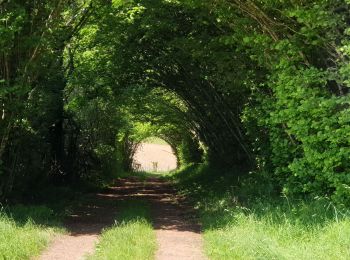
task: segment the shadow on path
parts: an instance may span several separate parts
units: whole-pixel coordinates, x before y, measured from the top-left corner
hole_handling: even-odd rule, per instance
[[[81,205],[73,209],[73,213],[66,217],[64,223],[69,233],[58,237],[46,251],[42,255],[40,259],[45,260],[58,259],[71,260],[80,259],[86,255],[93,253],[98,237],[102,230],[114,224],[115,218],[119,201],[140,199],[151,203],[153,224],[157,234],[158,248],[156,259],[160,260],[205,259],[202,250],[202,241],[200,233],[200,225],[196,224],[194,211],[190,207],[186,206],[183,199],[177,195],[172,185],[164,180],[156,178],[150,178],[145,180],[141,180],[136,177],[129,177],[116,180],[116,185],[103,192],[87,196]]]
[[[150,178],[145,181],[141,181],[136,178],[119,179],[119,185],[111,189],[114,191],[105,196],[111,198],[116,197],[120,200],[124,199],[137,198],[151,202],[153,223],[156,232],[158,244],[158,249],[156,256],[156,260],[181,260],[190,259],[197,260],[206,259],[203,253],[203,241],[200,233],[201,228],[196,217],[195,212],[192,207],[186,205],[184,198],[177,195],[176,191],[170,183],[162,179],[156,178]]]

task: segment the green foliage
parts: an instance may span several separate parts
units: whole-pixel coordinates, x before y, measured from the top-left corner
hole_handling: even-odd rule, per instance
[[[253,170],[274,184],[274,190],[290,195],[304,195],[328,197],[339,204],[348,204],[350,196],[349,103],[349,2],[344,0],[298,1],[217,0],[203,1],[160,1],[146,0],[124,1],[67,1],[52,0],[44,2],[7,1],[1,4],[0,21],[0,103],[1,109],[0,142],[0,196],[4,196],[14,190],[26,189],[25,184],[43,179],[53,182],[73,182],[80,178],[93,180],[111,177],[122,167],[130,171],[134,151],[143,139],[152,136],[161,138],[171,145],[182,164],[205,161],[222,168],[242,167]]]
[[[0,190],[0,198],[10,195],[14,189],[17,193],[30,189],[33,184],[42,183],[49,180],[66,178],[69,173],[70,158],[75,159],[68,146],[72,146],[70,136],[64,137],[64,130],[71,131],[67,125],[72,122],[68,116],[64,115],[62,90],[65,86],[62,64],[62,55],[66,44],[79,28],[81,19],[86,16],[81,9],[86,5],[79,6],[79,1],[75,1],[75,4],[68,5],[68,1],[49,0],[44,2],[2,1],[0,8],[0,57],[0,102],[1,106],[0,121],[0,159],[1,163]]]
[[[347,117],[349,100],[348,91],[342,71],[336,68],[343,66],[343,57],[336,53],[336,42],[343,37],[342,32],[336,31],[330,28],[342,28],[346,13],[333,14],[334,6],[340,5],[342,1],[335,1],[333,6],[328,1],[312,2],[302,8],[298,6],[283,6],[281,20],[293,18],[298,22],[299,28],[291,22],[285,21],[293,32],[275,31],[276,35],[270,35],[274,41],[269,38],[262,38],[260,34],[254,37],[250,36],[244,43],[251,48],[250,53],[257,57],[268,54],[268,60],[259,60],[259,64],[268,69],[268,77],[259,87],[255,87],[251,100],[252,104],[247,104],[243,118],[248,133],[252,138],[259,168],[265,168],[277,182],[286,194],[305,194],[328,196],[339,203],[349,203],[349,160],[350,156],[349,143],[349,122]],[[265,9],[266,15],[270,9]]]

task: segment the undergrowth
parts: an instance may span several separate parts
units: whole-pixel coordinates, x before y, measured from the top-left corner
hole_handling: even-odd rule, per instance
[[[60,217],[54,214],[52,210],[44,206],[28,206],[18,205],[18,206],[3,208],[0,211],[0,259],[21,259],[19,260],[30,259],[35,256],[39,255],[56,233],[63,232],[63,229],[59,227],[60,221]]]
[[[178,172],[173,177],[177,182],[181,192],[192,200],[200,212],[203,226],[205,245],[205,250],[210,259],[350,259],[350,212],[344,207],[336,206],[328,198],[289,198],[274,189],[265,181],[248,177],[236,177],[240,174],[230,171],[223,173],[203,165],[189,167]]]

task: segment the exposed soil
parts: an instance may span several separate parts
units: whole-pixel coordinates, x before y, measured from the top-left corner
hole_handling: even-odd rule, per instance
[[[88,197],[82,205],[74,209],[72,214],[66,217],[64,221],[64,226],[70,232],[67,234],[58,236],[48,248],[42,254],[39,259],[42,260],[71,260],[84,259],[85,256],[93,253],[100,233],[104,228],[113,225],[116,214],[116,207],[117,203],[106,200],[102,194],[96,194]]]
[[[139,171],[158,171],[163,172],[170,171],[176,169],[177,165],[177,159],[172,150],[171,145],[161,144],[142,143],[137,150],[134,156],[134,162],[139,165]]]
[[[42,255],[39,259],[45,260],[60,259],[69,260],[84,259],[85,255],[93,253],[99,235],[103,229],[113,224],[115,216],[117,213],[117,201],[132,199],[142,199],[150,202],[152,207],[152,212],[154,227],[156,231],[158,245],[158,249],[156,255],[156,260],[175,260],[190,259],[197,260],[206,259],[202,251],[202,240],[200,232],[200,227],[196,220],[193,210],[190,206],[186,206],[184,199],[177,195],[171,184],[163,180],[156,178],[152,178],[145,181],[141,181],[137,178],[129,177],[131,178],[119,179],[115,187],[111,187],[108,191],[91,196],[83,205],[74,210],[74,213],[67,217],[65,221],[65,225],[70,234],[58,236],[51,245]]]
[[[152,206],[153,223],[156,233],[158,245],[158,249],[156,253],[156,260],[181,260],[186,259],[197,260],[206,259],[203,253],[202,243],[203,243],[198,222],[196,215],[192,207],[188,206],[183,198],[177,195],[176,191],[171,184],[160,179],[156,178],[149,179],[145,182],[141,182],[136,179],[129,179],[123,179],[120,187],[118,187],[119,191],[125,192],[124,198],[136,197],[141,198],[150,202]]]

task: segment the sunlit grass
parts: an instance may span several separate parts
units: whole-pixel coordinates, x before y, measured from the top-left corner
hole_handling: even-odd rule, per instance
[[[350,212],[345,208],[339,208],[326,198],[310,198],[306,199],[287,198],[277,194],[255,194],[251,191],[264,190],[263,184],[255,183],[249,188],[241,186],[233,181],[232,174],[227,176],[212,172],[204,167],[202,168],[195,167],[175,176],[183,193],[192,199],[199,211],[203,225],[205,252],[210,259],[295,259],[345,259],[350,259]]]
[[[136,178],[141,181],[146,181],[151,178],[167,179],[170,176],[171,172],[149,172],[141,171],[139,172],[122,172],[118,174],[118,177],[121,178],[130,178],[128,177]]]
[[[1,210],[0,215],[0,259],[21,259],[19,260],[30,259],[34,256],[39,255],[42,250],[46,247],[55,234],[63,231],[56,226],[58,222],[51,210],[45,207],[30,207],[18,206],[5,210]]]
[[[211,259],[350,259],[350,219],[346,217],[336,220],[336,218],[326,217],[322,210],[326,210],[321,204],[305,205],[299,204],[291,205],[292,209],[274,207],[268,203],[252,205],[248,208],[243,208],[231,206],[222,207],[212,210],[209,203],[202,211],[205,230],[204,235],[206,252]],[[300,207],[309,207],[308,213],[302,212]]]
[[[102,233],[100,241],[97,246],[95,254],[89,258],[98,260],[105,259],[111,260],[115,259],[132,260],[144,260],[153,259],[156,248],[156,240],[154,231],[150,222],[150,207],[146,202],[134,200],[124,202],[120,205],[116,223],[113,227],[106,230]]]

